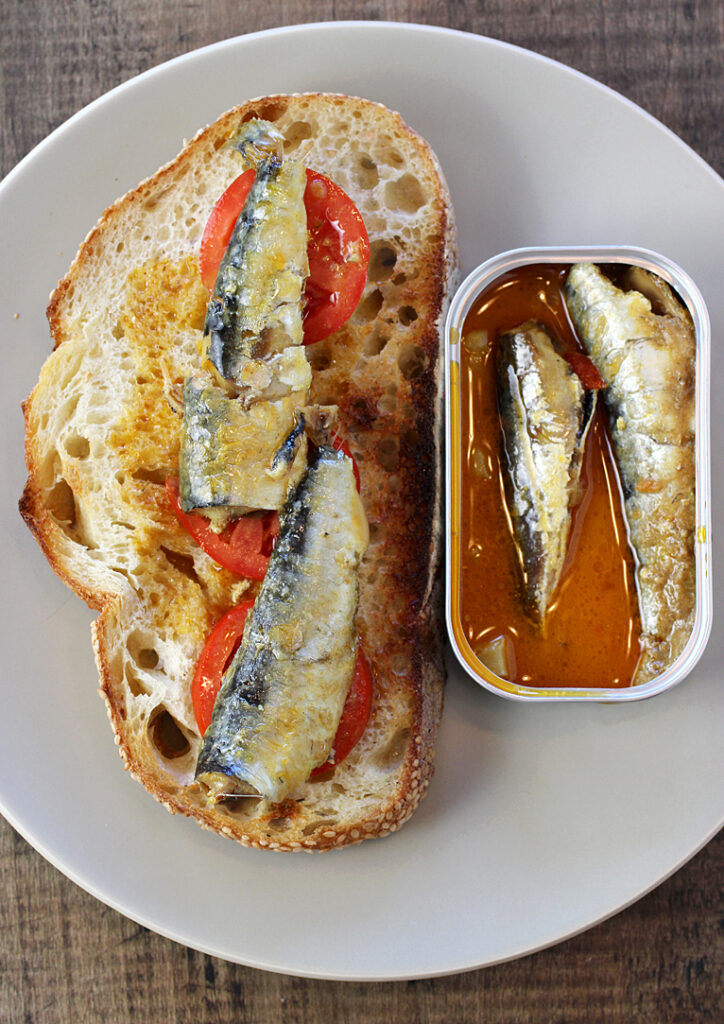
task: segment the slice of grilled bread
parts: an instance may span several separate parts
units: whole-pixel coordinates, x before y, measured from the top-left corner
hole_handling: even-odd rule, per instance
[[[324,850],[394,831],[410,816],[429,783],[443,695],[441,595],[441,331],[447,298],[456,271],[454,218],[447,188],[434,153],[395,113],[368,101],[332,94],[263,97],[231,110],[187,144],[177,158],[106,210],[50,299],[48,316],[55,347],[25,408],[28,481],[19,508],[57,574],[100,614],[92,628],[102,694],[123,760],[133,775],[170,810],[193,816],[203,825],[252,846],[281,850]],[[372,716],[362,739],[345,762],[304,787],[296,799],[271,807],[259,800],[238,799],[209,806],[193,775],[200,739],[190,699],[190,681],[205,638],[222,613],[258,587],[218,567],[179,526],[167,500],[163,480],[177,471],[180,418],[176,401],[183,378],[197,366],[207,295],[200,281],[197,253],[203,228],[214,202],[241,171],[238,155],[223,144],[240,122],[256,116],[274,122],[286,139],[285,154],[330,176],[354,199],[364,219],[371,242],[370,278],[353,318],[333,336],[306,349],[313,371],[311,401],[339,405],[341,428],[360,469],[371,542],[361,568],[358,629],[375,681]]]

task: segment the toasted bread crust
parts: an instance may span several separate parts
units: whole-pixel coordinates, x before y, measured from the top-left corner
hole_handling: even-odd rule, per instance
[[[92,627],[100,687],[126,768],[168,809],[249,846],[279,850],[326,850],[394,831],[411,815],[429,784],[443,696],[441,604],[441,328],[456,269],[454,219],[444,178],[428,145],[386,108],[355,98],[318,94],[268,97],[239,106],[199,133],[177,157],[109,208],[90,233],[49,301],[48,318],[55,349],[25,407],[28,480],[19,508],[57,575],[100,614]],[[346,761],[285,805],[270,807],[249,800],[209,806],[192,773],[199,739],[190,704],[190,676],[209,627],[239,596],[239,582],[214,567],[179,528],[165,502],[163,475],[174,470],[174,423],[152,378],[158,363],[178,361],[173,374],[182,377],[199,333],[196,248],[211,205],[240,170],[222,145],[239,122],[257,116],[276,122],[293,156],[325,172],[352,196],[366,221],[372,248],[370,279],[356,314],[338,333],[307,349],[313,370],[312,401],[334,401],[362,477],[362,494],[373,537],[361,571],[358,628],[376,680],[373,713],[366,734]],[[160,300],[153,290],[159,276],[167,285]]]

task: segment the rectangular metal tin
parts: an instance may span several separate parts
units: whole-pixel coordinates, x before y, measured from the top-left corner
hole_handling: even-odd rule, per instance
[[[703,652],[710,634],[712,618],[710,482],[710,423],[709,400],[710,324],[707,310],[701,294],[689,276],[669,259],[652,251],[628,246],[577,246],[563,247],[520,248],[502,253],[484,262],[468,275],[455,294],[447,316],[445,332],[446,466],[446,620],[451,645],[461,665],[474,680],[490,691],[511,699],[526,701],[581,701],[622,702],[643,699],[668,690],[690,673]],[[459,410],[459,346],[464,320],[480,292],[502,274],[517,267],[538,263],[573,263],[578,262],[635,264],[656,274],[676,289],[691,313],[696,335],[696,436],[695,443],[696,511],[695,551],[696,567],[696,614],[691,636],[679,658],[660,675],[644,684],[620,688],[538,688],[521,686],[499,677],[476,659],[467,655],[459,646],[454,629],[455,601],[452,580],[452,535],[460,527],[456,519],[462,502],[453,494],[454,438],[459,438],[459,423],[454,422],[454,410]]]

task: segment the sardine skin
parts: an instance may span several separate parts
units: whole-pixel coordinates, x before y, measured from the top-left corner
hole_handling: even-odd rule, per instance
[[[616,286],[595,264],[582,263],[572,266],[565,283],[566,300],[574,325],[588,353],[608,386],[602,394],[608,412],[611,438],[623,489],[630,539],[639,564],[636,572],[641,619],[643,652],[634,682],[647,682],[666,668],[681,652],[691,632],[695,610],[696,571],[694,553],[695,517],[695,387],[696,339],[690,316],[666,283],[639,267],[629,280],[636,286],[626,291]],[[652,301],[662,312],[654,312]]]
[[[571,521],[571,510],[579,498],[579,482],[583,449],[595,408],[595,392],[587,392],[564,358],[557,353],[550,336],[541,324],[530,322],[501,336],[497,344],[497,392],[504,439],[506,497],[520,562],[525,602],[537,622],[544,623],[563,569]]]
[[[357,647],[355,620],[358,587],[357,569],[368,541],[367,522],[356,487],[351,461],[333,448],[321,448],[280,516],[280,532],[263,585],[248,618],[242,643],[223,680],[197,764],[197,778],[211,788],[211,799],[247,786],[274,803],[296,793],[314,768],[328,757],[354,670]]]
[[[198,378],[189,378],[184,385],[184,412],[179,470],[181,504],[185,511],[222,509],[230,516],[238,516],[252,509],[280,509],[305,472],[307,441],[294,416],[306,400],[306,392],[292,392],[274,401],[257,402],[247,409],[239,399],[230,398],[219,388]]]
[[[223,377],[240,383],[247,360],[261,358],[302,342],[302,300],[308,271],[306,214],[303,200],[306,178],[304,167],[294,162],[281,162],[277,156],[270,156],[259,163],[256,178],[235,226],[228,247],[220,265],[214,290],[208,306],[205,329],[209,337],[209,358]]]

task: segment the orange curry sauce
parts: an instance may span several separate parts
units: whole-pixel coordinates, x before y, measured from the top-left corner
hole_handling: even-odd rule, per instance
[[[542,628],[525,611],[521,597],[520,565],[505,505],[503,476],[505,466],[495,387],[495,339],[532,318],[547,326],[561,351],[582,350],[570,323],[561,289],[568,267],[544,264],[521,267],[498,278],[481,293],[465,320],[460,347],[460,463],[457,483],[460,488],[457,588],[460,625],[473,655],[498,637],[507,637],[507,679],[519,686],[562,689],[580,687],[623,687],[631,684],[640,653],[640,627],[632,551],[629,545],[617,470],[610,448],[604,406],[600,400],[587,441],[581,476],[583,498],[574,510],[565,567]],[[481,344],[479,331],[487,332],[488,345]]]

